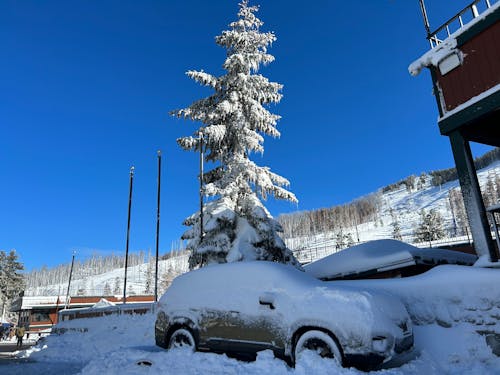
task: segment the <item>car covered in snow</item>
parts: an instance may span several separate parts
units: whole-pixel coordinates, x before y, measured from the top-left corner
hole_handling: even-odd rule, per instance
[[[413,346],[413,334],[411,321],[403,304],[395,298],[379,292],[368,291],[346,286],[337,286],[335,282],[323,282],[291,266],[271,262],[257,261],[207,266],[177,277],[159,301],[155,330],[156,345],[165,348],[187,347],[194,350],[224,353],[244,358],[254,358],[258,351],[269,349],[292,365],[297,362],[304,351],[333,359],[338,365],[369,369],[375,367],[410,350]]]

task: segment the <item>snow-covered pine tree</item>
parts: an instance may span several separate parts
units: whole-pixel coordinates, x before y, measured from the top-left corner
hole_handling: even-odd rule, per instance
[[[418,242],[429,242],[430,246],[432,241],[438,240],[445,237],[445,231],[443,227],[444,223],[441,215],[438,210],[432,209],[427,213],[423,208],[420,213],[421,218],[418,226],[415,232],[416,240]]]
[[[113,293],[116,295],[121,293],[121,281],[119,277],[115,277],[114,284]]]
[[[4,251],[0,251],[0,301],[2,305],[0,312],[2,319],[5,319],[5,315],[8,310],[10,304],[13,299],[18,296],[20,292],[24,289],[25,283],[23,275],[20,273],[24,268],[23,264],[18,260],[18,256],[15,250],[11,250],[8,254]]]
[[[393,228],[392,235],[393,239],[397,240],[402,241],[402,239],[401,228],[398,220],[396,219],[398,218],[394,218],[391,224],[391,225]]]
[[[144,293],[147,294],[151,294],[153,291],[154,277],[153,272],[153,268],[152,259],[154,258],[149,257],[148,260],[145,276],[145,282]]]
[[[103,296],[111,296],[112,292],[111,294],[111,288],[108,282],[106,280],[106,282],[104,286],[103,292]]]
[[[227,57],[223,65],[226,74],[219,77],[200,71],[188,71],[187,75],[202,85],[211,87],[214,91],[213,95],[195,102],[190,107],[172,112],[174,116],[199,121],[204,124],[190,136],[178,139],[179,145],[186,150],[203,152],[206,162],[214,162],[215,168],[203,174],[204,192],[209,201],[204,208],[204,232],[201,236],[199,211],[187,219],[184,224],[191,227],[182,237],[189,240],[188,247],[192,252],[189,261],[191,269],[209,263],[220,263],[247,260],[266,260],[287,263],[300,268],[299,264],[278,234],[282,229],[280,225],[270,214],[261,201],[271,195],[278,199],[297,202],[295,195],[284,188],[290,184],[286,179],[270,171],[268,167],[257,166],[250,158],[251,153],[263,153],[263,135],[278,137],[280,134],[276,127],[279,116],[268,111],[265,106],[280,101],[282,84],[274,83],[257,73],[261,65],[270,64],[275,58],[267,52],[267,48],[276,38],[272,32],[262,32],[258,29],[264,24],[255,15],[258,7],[248,5],[248,0],[243,0],[239,5],[238,20],[230,24],[230,29],[216,37],[216,43],[227,49]]]

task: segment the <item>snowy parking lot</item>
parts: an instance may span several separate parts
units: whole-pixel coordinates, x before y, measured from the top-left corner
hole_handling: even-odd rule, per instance
[[[28,350],[17,353],[18,361],[0,364],[0,373],[5,374],[119,374],[264,374],[363,374],[354,369],[339,368],[329,359],[318,359],[315,355],[307,356],[294,368],[287,366],[285,362],[275,359],[271,351],[260,352],[255,362],[242,362],[223,355],[196,352],[192,353],[184,349],[166,351],[156,346],[154,336],[155,314],[131,316],[127,315],[90,319],[80,319],[61,323],[61,328],[69,328],[63,335],[50,335],[43,343]],[[500,360],[486,343],[484,329],[498,334],[499,291],[487,286],[498,285],[498,271],[471,267],[443,266],[435,269],[429,273],[411,278],[378,281],[372,284],[403,298],[412,318],[420,324],[414,327],[415,339],[414,357],[400,366],[377,371],[386,374],[499,374]],[[435,284],[431,293],[429,289],[430,284]],[[79,332],[86,327],[86,332]]]
[[[150,314],[146,316],[135,316],[109,317],[92,320],[82,320],[77,323],[90,327],[87,333],[69,332],[59,336],[53,335],[42,345],[18,354],[24,359],[1,366],[0,372],[7,375],[14,374],[30,375],[35,374],[114,374],[118,375],[139,374],[285,374],[291,375],[320,374],[364,374],[359,370],[338,368],[329,360],[318,360],[316,355],[308,356],[295,369],[288,367],[283,361],[274,358],[271,351],[261,352],[255,362],[243,362],[220,355],[208,353],[191,353],[187,350],[177,349],[168,352],[155,346],[153,332],[154,316]],[[500,367],[500,358],[494,356],[486,344],[484,338],[477,334],[473,325],[461,324],[452,328],[445,328],[435,325],[415,327],[416,347],[415,358],[399,367],[381,371],[385,374],[492,374],[497,374]],[[137,364],[142,362],[151,363],[151,366]]]

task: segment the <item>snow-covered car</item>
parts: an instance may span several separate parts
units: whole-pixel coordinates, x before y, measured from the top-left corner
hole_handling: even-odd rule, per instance
[[[165,348],[189,347],[193,350],[208,351],[246,357],[255,356],[258,351],[269,349],[292,365],[299,359],[302,351],[311,350],[323,357],[333,358],[339,365],[370,369],[410,350],[413,345],[412,324],[404,305],[398,300],[388,295],[342,286],[336,286],[335,282],[323,282],[290,266],[271,262],[257,261],[208,266],[177,277],[159,301],[155,331],[156,345]]]

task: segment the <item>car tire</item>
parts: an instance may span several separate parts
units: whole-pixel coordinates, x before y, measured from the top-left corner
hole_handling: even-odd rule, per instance
[[[182,348],[190,349],[192,351],[196,351],[196,343],[193,335],[191,331],[187,328],[181,327],[183,328],[178,328],[173,331],[168,340],[167,349]]]
[[[332,359],[340,368],[343,364],[343,360],[340,348],[333,337],[324,331],[316,330],[310,330],[303,333],[296,342],[293,353],[295,363],[300,362],[300,357],[303,352],[310,351],[317,353],[322,358]]]

